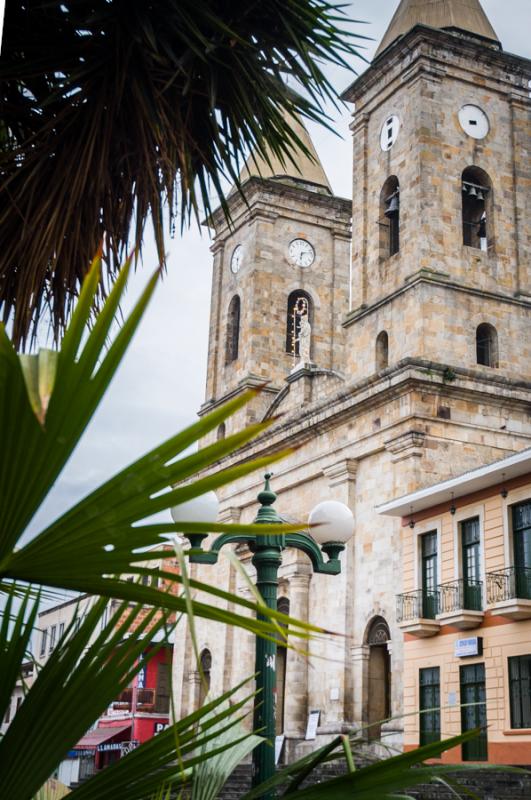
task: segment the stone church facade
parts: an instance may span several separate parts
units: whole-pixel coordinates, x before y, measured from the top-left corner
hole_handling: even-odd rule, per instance
[[[399,715],[402,709],[402,635],[396,623],[396,596],[402,589],[400,522],[377,515],[376,505],[531,446],[531,61],[504,52],[479,3],[402,0],[372,64],[342,95],[353,107],[353,200],[334,197],[319,161],[301,157],[297,168],[250,159],[244,174],[247,205],[236,192],[231,195],[232,228],[219,210],[211,220],[215,233],[207,392],[202,415],[251,386],[268,385],[216,435],[228,435],[250,422],[274,417],[269,431],[223,462],[223,466],[295,447],[273,470],[278,512],[285,517],[304,521],[317,502],[332,498],[347,504],[355,516],[355,533],[342,556],[341,576],[313,575],[308,558],[296,551],[284,550],[278,593],[282,610],[342,635],[313,641],[309,653],[278,649],[278,731],[284,733],[288,758],[305,752],[304,737],[309,710],[320,710],[317,744],[342,731]],[[254,672],[254,642],[247,633],[197,620],[197,632],[213,694],[220,693]],[[174,690],[178,714],[190,713],[200,700],[201,687],[193,650],[178,637],[174,661]],[[221,521],[252,522],[263,475],[254,473],[219,491]],[[193,565],[191,574],[251,598],[246,583],[226,558],[214,566]],[[382,726],[389,744],[400,745],[402,724],[399,718]],[[303,321],[311,326],[309,359],[299,335]],[[251,553],[239,550],[239,557],[252,577]],[[436,6],[448,6],[444,20],[436,18]],[[305,129],[298,132],[314,153]]]

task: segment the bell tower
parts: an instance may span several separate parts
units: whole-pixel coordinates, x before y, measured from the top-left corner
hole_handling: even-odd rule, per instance
[[[531,138],[530,61],[504,52],[478,0],[402,0],[368,70],[345,91],[342,97],[356,106],[353,116],[354,159],[352,305],[346,324],[352,339],[365,344],[365,357],[352,359],[347,372],[358,378],[367,364],[377,360],[377,337],[383,332],[387,337],[387,359],[390,366],[406,358],[420,358],[452,366],[485,366],[501,370],[513,379],[531,376],[531,338],[529,328],[531,293],[531,162],[528,151]]]
[[[227,429],[238,429],[247,423],[261,419],[293,373],[295,367],[333,371],[342,369],[342,318],[348,305],[351,202],[334,196],[310,138],[302,123],[292,122],[295,133],[310,155],[300,152],[290,161],[282,163],[272,154],[269,163],[251,153],[240,177],[245,200],[235,189],[229,196],[230,224],[221,209],[215,211],[208,223],[216,233],[212,250],[214,257],[206,400],[202,414],[251,386],[265,385],[264,391],[239,414],[227,422]]]

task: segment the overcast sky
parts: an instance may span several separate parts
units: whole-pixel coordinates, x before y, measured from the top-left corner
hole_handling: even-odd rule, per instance
[[[208,232],[193,229],[169,243],[168,271],[104,400],[69,463],[30,528],[31,533],[35,533],[112,474],[193,420],[204,398],[210,295],[211,265]],[[483,0],[483,5],[506,51],[531,58],[531,0]],[[342,140],[315,126],[309,128],[335,194],[351,197],[351,146],[349,130],[349,109],[335,117]],[[398,0],[358,0],[350,5],[352,18],[367,21],[357,30],[375,40],[366,44],[365,56],[370,60],[398,4]],[[147,240],[144,253],[144,264],[131,281],[127,305],[134,299],[157,263],[153,244]],[[354,73],[336,70],[331,77],[339,93],[355,78]],[[351,65],[359,74],[366,66],[358,60]]]

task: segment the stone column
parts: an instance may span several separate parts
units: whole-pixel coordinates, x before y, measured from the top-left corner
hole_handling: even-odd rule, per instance
[[[308,709],[308,656],[303,652],[297,652],[288,648],[287,652],[286,675],[285,718],[285,733],[287,738],[299,739],[304,737],[306,728]],[[290,616],[307,623],[309,616],[309,589],[311,578],[311,566],[304,563],[299,563],[294,566],[294,571],[289,575],[283,572],[282,576],[289,579]],[[290,643],[296,647],[298,651],[306,651],[307,643],[302,640],[293,639]]]
[[[368,674],[370,649],[368,645],[362,644],[357,645],[351,645],[348,649],[351,680],[353,685],[357,691],[352,692],[352,702],[350,710],[351,718],[358,725],[362,725],[366,721],[368,716],[367,705],[368,696],[366,691],[362,691],[364,687],[368,687]]]
[[[354,632],[355,604],[356,589],[355,584],[355,531],[354,536],[347,545],[342,557],[342,568],[345,573],[345,611],[344,630],[346,635],[344,657],[344,678],[342,682],[344,686],[343,699],[343,719],[347,724],[360,719],[354,715],[354,699],[356,691],[360,693],[362,684],[355,681],[350,654],[351,638]],[[346,458],[324,468],[323,472],[328,479],[330,494],[330,498],[343,503],[349,507],[356,518],[355,488],[358,463],[355,459]]]

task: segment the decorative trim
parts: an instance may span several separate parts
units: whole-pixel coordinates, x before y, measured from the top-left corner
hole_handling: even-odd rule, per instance
[[[410,457],[421,457],[425,446],[426,434],[422,431],[409,431],[389,440],[384,443],[385,449],[392,454],[391,462],[397,462]]]
[[[329,466],[323,468],[323,475],[328,478],[330,488],[340,485],[350,481],[355,481],[358,467],[358,459],[347,458]]]

